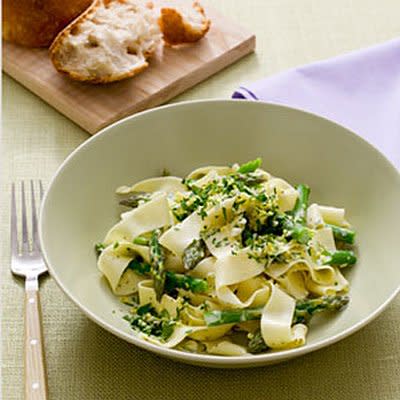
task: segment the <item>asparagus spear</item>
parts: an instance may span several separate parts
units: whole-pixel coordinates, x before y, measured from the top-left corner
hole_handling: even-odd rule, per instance
[[[294,227],[291,230],[291,234],[293,238],[294,239],[300,243],[305,244],[311,239],[312,235],[310,229],[309,230],[306,226],[296,223],[292,226]]]
[[[200,238],[200,240],[194,239],[188,247],[184,250],[183,259],[184,266],[186,270],[190,270],[194,268],[201,260],[205,258],[206,254],[206,247],[204,243]]]
[[[157,229],[153,231],[153,232],[149,243],[150,247],[151,273],[153,277],[155,293],[156,293],[156,299],[159,301],[161,298],[164,291],[165,282],[166,278],[166,272],[164,268],[165,258],[165,251],[163,247],[159,243],[158,239],[161,233],[161,229]]]
[[[311,239],[311,231],[305,226],[306,216],[306,210],[308,206],[308,202],[310,193],[310,189],[307,185],[301,184],[296,187],[299,194],[294,207],[292,211],[287,214],[287,218],[283,221],[283,225],[286,230],[291,234],[292,238],[300,243],[305,244]]]
[[[248,308],[232,310],[219,310],[209,311],[204,313],[204,318],[208,326],[216,326],[224,324],[237,323],[253,320],[257,320],[261,318],[262,307],[258,308]]]
[[[305,244],[311,239],[312,231],[304,225],[300,223],[296,222],[295,222],[289,217],[288,217],[283,220],[283,226],[288,232],[292,237],[292,238],[300,243]]]
[[[149,241],[149,239],[142,236],[137,236],[133,241],[134,244],[145,246],[149,246],[150,239]]]
[[[129,207],[134,208],[138,207],[140,201],[146,201],[150,200],[151,194],[149,193],[143,192],[137,191],[139,192],[134,192],[128,197],[120,201],[119,204]]]
[[[173,292],[177,289],[181,288],[182,289],[188,290],[194,293],[206,293],[208,290],[208,284],[206,280],[192,277],[167,271],[166,274],[165,292],[169,293]]]
[[[324,296],[319,298],[303,300],[297,302],[293,319],[293,323],[307,322],[315,313],[326,311],[333,311],[340,310],[349,303],[349,296],[333,295],[331,296]],[[259,308],[252,308],[232,310],[216,310],[203,313],[205,320],[208,326],[215,326],[224,324],[246,322],[244,321],[256,320],[261,318],[263,307]]]
[[[238,170],[237,172],[240,173],[248,173],[253,172],[258,168],[260,167],[262,162],[261,158],[256,158],[258,159],[253,160],[241,165]]]
[[[299,196],[297,199],[296,203],[292,212],[295,219],[304,224],[305,222],[306,214],[306,210],[308,206],[309,197],[310,193],[310,189],[307,185],[301,184],[299,184],[296,188],[299,194]]]
[[[268,179],[266,175],[262,175],[252,174],[248,173],[250,174],[237,174],[237,176],[238,180],[243,181],[246,185],[251,186],[259,184],[267,181]]]
[[[335,239],[349,244],[354,244],[355,236],[355,231],[341,227],[329,224],[325,224],[331,228]]]
[[[206,293],[208,290],[208,284],[206,280],[195,278],[181,274],[173,273],[175,272],[165,271],[165,284],[164,291],[167,293],[172,293],[176,289],[181,288],[190,291],[194,293]],[[147,263],[139,258],[136,258],[129,263],[127,268],[128,268],[140,275],[147,275],[151,273],[151,266]]]
[[[325,265],[336,265],[342,267],[350,266],[355,264],[357,260],[357,258],[354,253],[355,252],[344,250],[338,250],[333,253],[328,253],[326,258],[324,262]]]
[[[264,341],[261,334],[261,330],[259,329],[253,333],[249,333],[248,336],[249,341],[248,342],[248,349],[250,353],[255,354],[268,350],[268,347]]]
[[[327,311],[338,311],[345,307],[349,302],[349,296],[333,295],[331,296],[324,296],[319,298],[303,300],[304,301],[298,301],[296,305],[293,322],[294,324],[299,323],[307,323],[313,315],[320,312]]]
[[[150,273],[151,271],[151,266],[138,258],[136,258],[131,261],[130,262],[127,267],[135,272],[140,275],[146,275]]]

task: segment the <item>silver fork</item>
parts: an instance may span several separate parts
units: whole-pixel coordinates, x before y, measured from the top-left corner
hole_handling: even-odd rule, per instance
[[[34,189],[35,185],[33,180],[30,181],[31,200],[30,204],[32,221],[31,228],[31,234],[29,236],[27,218],[27,208],[24,181],[19,185],[21,189],[21,209],[20,216],[22,229],[19,242],[18,238],[17,219],[16,188],[15,182],[12,186],[11,215],[11,269],[14,274],[25,277],[25,394],[25,399],[30,400],[43,400],[47,399],[47,382],[42,331],[41,326],[41,314],[39,292],[39,276],[48,270],[42,258],[38,234],[38,226],[36,200],[37,195],[42,201],[43,195],[43,189],[42,182],[38,180],[39,194]]]

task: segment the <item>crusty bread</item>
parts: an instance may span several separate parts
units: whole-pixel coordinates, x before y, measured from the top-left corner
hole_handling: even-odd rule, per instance
[[[170,46],[196,42],[206,35],[209,29],[211,22],[206,16],[203,8],[197,1],[191,4],[176,1],[174,2],[169,2],[168,6],[161,7],[159,21],[160,28],[165,42]]]
[[[33,47],[48,47],[60,31],[86,9],[90,6],[93,0],[2,0],[2,34],[4,39],[22,45]]]
[[[56,38],[50,48],[51,59],[57,70],[66,74],[73,79],[93,83],[106,83],[116,81],[136,75],[148,66],[147,59],[155,52],[161,41],[161,34],[157,22],[157,17],[150,3],[142,0],[95,0],[93,4],[80,16],[62,31]]]

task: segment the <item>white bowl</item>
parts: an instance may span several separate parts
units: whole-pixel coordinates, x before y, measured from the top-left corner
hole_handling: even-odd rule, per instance
[[[78,305],[87,316],[104,328],[125,340],[162,356],[197,365],[219,367],[248,367],[275,363],[308,353],[329,345],[355,332],[376,317],[399,292],[400,276],[398,253],[400,234],[400,176],[388,160],[369,144],[347,129],[320,117],[298,110],[276,105],[256,102],[221,100],[180,103],[151,110],[123,120],[102,131],[75,150],[60,167],[50,185],[42,206],[40,232],[43,252],[51,274],[65,293]],[[194,354],[158,347],[136,337],[119,312],[122,307],[97,269],[93,243],[102,239],[110,226],[117,221],[119,211],[114,191],[118,186],[158,175],[165,167],[175,175],[183,176],[196,167],[213,164],[224,165],[235,162],[244,162],[259,156],[263,158],[263,167],[273,174],[284,178],[293,183],[306,183],[312,187],[312,201],[345,207],[349,218],[357,231],[359,262],[346,273],[351,283],[351,303],[345,310],[332,317],[319,319],[311,326],[306,345],[296,349],[239,357],[229,357]]]

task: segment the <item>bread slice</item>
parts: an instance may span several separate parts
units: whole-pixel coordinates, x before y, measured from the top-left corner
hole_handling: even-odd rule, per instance
[[[162,41],[156,14],[153,10],[151,4],[142,0],[95,0],[91,6],[57,36],[50,48],[51,59],[56,69],[75,80],[93,83],[107,83],[124,79],[136,75],[148,66],[147,60],[156,50]]]
[[[165,42],[170,46],[196,42],[206,35],[210,27],[211,21],[207,18],[203,8],[197,1],[191,4],[186,4],[182,2],[167,2],[172,4],[161,8],[159,20],[160,28]]]

